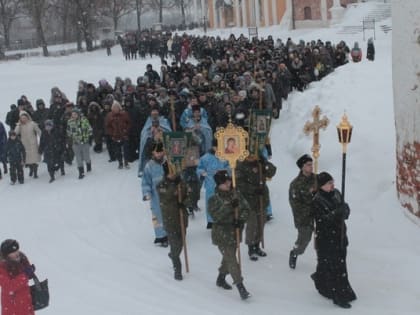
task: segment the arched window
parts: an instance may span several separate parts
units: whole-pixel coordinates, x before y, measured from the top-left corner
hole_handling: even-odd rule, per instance
[[[304,10],[304,19],[307,20],[312,20],[312,14],[311,7],[305,7]]]

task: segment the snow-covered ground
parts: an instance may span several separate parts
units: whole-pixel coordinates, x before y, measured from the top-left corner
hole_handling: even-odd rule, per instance
[[[191,220],[187,235],[190,269],[182,282],[175,281],[167,254],[168,250],[154,246],[150,210],[142,199],[136,164],[129,170],[117,170],[115,164],[107,163],[107,153],[93,154],[93,172],[81,180],[77,180],[76,167],[67,167],[67,175],[48,185],[47,167],[42,164],[39,179],[35,180],[26,176],[24,185],[9,186],[7,177],[0,181],[1,210],[0,239],[15,238],[20,241],[22,249],[36,265],[39,277],[50,280],[51,304],[42,314],[116,315],[159,314],[263,314],[267,315],[288,314],[335,314],[342,311],[353,314],[387,315],[418,314],[420,307],[420,275],[417,271],[420,261],[420,228],[407,218],[397,200],[395,186],[395,133],[393,113],[391,58],[391,34],[377,33],[375,62],[351,63],[339,69],[320,82],[314,83],[303,93],[293,93],[285,104],[279,120],[275,121],[272,130],[273,162],[279,169],[270,186],[275,219],[266,226],[266,246],[268,257],[252,263],[246,256],[246,248],[242,246],[244,283],[253,296],[246,302],[241,301],[236,291],[225,291],[214,286],[221,257],[216,247],[211,244],[210,233],[206,228],[203,210]],[[320,171],[327,170],[335,177],[338,188],[341,184],[341,147],[337,139],[336,127],[345,111],[354,127],[352,143],[348,147],[347,164],[346,197],[352,209],[348,224],[350,245],[348,251],[349,279],[358,297],[351,310],[340,310],[317,293],[309,276],[315,270],[316,259],[312,243],[298,261],[297,270],[289,270],[288,255],[296,236],[287,197],[288,185],[298,172],[295,161],[301,154],[310,152],[311,138],[304,135],[302,130],[316,104],[331,121],[327,130],[321,132]],[[36,98],[49,99],[51,87],[58,86],[74,101],[78,80],[97,82],[104,77],[113,83],[115,76],[135,78],[144,73],[146,64],[151,63],[158,69],[160,60],[124,61],[118,47],[109,58],[104,50],[58,58],[32,58],[0,64],[0,115],[2,122],[9,107],[23,93],[34,103]],[[321,39],[337,42],[343,38],[351,47],[357,39],[365,54],[367,46],[361,35],[337,35],[337,29],[302,30],[279,34],[274,27],[259,30],[261,36],[314,40]],[[211,33],[228,37],[230,30]],[[359,21],[360,12],[353,10],[355,23]],[[236,34],[247,30],[233,29]],[[352,17],[346,15],[347,24]]]

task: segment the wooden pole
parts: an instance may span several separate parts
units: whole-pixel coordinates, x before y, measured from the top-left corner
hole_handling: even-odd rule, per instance
[[[239,268],[241,271],[241,262],[240,243],[240,229],[238,226],[235,230],[237,247],[237,252]],[[232,168],[232,186],[235,193],[236,193],[236,183],[235,172],[235,168]],[[235,207],[234,212],[235,220],[239,220],[239,211],[238,207]]]

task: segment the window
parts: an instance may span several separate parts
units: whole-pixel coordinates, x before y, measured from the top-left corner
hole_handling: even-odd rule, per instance
[[[312,16],[311,7],[305,7],[304,10],[304,19],[307,20],[312,20]]]

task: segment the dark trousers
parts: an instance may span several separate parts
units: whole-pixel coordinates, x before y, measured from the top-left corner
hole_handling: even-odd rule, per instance
[[[121,165],[123,162],[123,160],[126,164],[128,161],[128,142],[127,140],[124,140],[120,141],[113,141],[112,144],[113,149],[115,156],[115,157]]]
[[[116,157],[114,151],[113,144],[112,144],[113,142],[110,136],[108,135],[106,135],[105,138],[107,148],[109,156],[109,158],[111,161],[115,161]]]
[[[139,143],[140,143],[139,138],[137,135],[130,135],[128,141],[128,160],[129,162],[133,162],[138,159]]]
[[[14,183],[15,183],[17,179],[19,182],[23,183],[24,179],[23,167],[21,163],[17,162],[11,162],[10,165],[10,174],[11,182]]]

